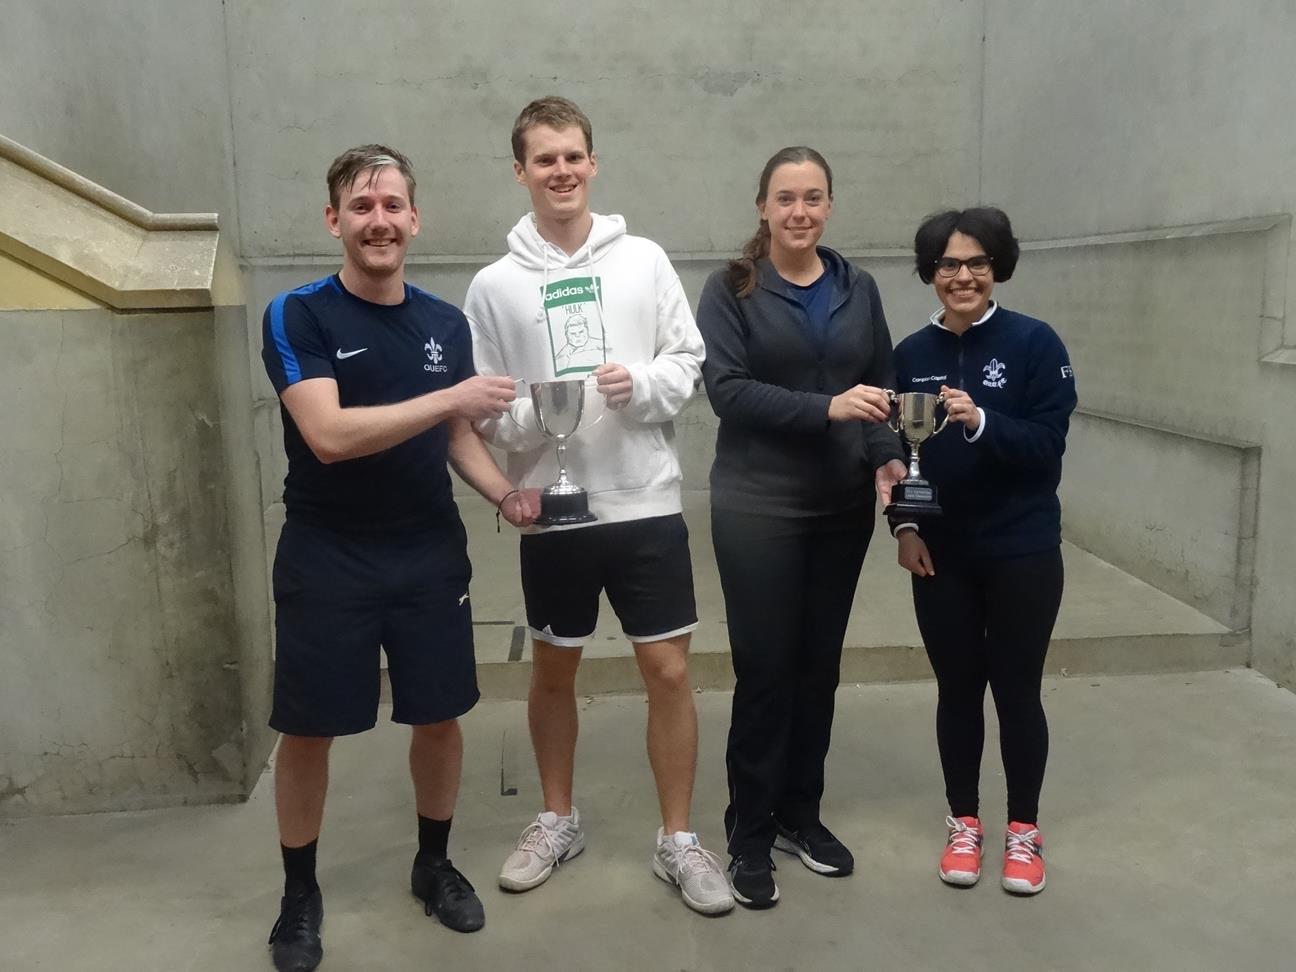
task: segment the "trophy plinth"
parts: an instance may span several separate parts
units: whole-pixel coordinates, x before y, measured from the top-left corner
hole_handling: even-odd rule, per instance
[[[533,523],[540,526],[556,526],[591,522],[598,519],[588,508],[588,495],[587,490],[567,480],[565,466],[565,440],[558,445],[560,474],[559,480],[543,489],[540,495],[541,511]]]
[[[942,430],[949,421],[947,414],[938,426],[935,422],[936,410],[944,405],[944,396],[920,392],[890,393],[894,412],[889,424],[908,442],[910,450],[909,474],[892,488],[892,502],[885,507],[884,512],[889,518],[907,520],[937,517],[943,514],[937,499],[937,488],[922,476],[919,466],[919,450],[921,445]]]
[[[937,488],[924,479],[906,479],[893,486],[892,492],[892,502],[883,510],[887,516],[897,519],[917,519],[935,517],[942,515],[942,511],[937,499]]]

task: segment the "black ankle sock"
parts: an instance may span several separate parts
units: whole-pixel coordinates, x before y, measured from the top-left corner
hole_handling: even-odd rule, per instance
[[[291,848],[281,844],[281,850],[285,875],[285,897],[296,897],[312,894],[319,886],[316,879],[316,855],[319,838],[301,847]]]
[[[437,859],[447,858],[448,837],[451,826],[452,819],[438,820],[418,815],[418,830],[419,848],[416,860],[422,864],[427,864]]]

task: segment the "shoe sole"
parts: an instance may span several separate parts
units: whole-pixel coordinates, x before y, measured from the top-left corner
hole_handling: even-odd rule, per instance
[[[764,910],[772,907],[779,901],[780,893],[776,883],[774,892],[771,898],[767,901],[758,902],[752,899],[743,896],[730,881],[730,889],[736,902],[751,910]]]
[[[734,906],[734,899],[710,903],[701,902],[691,897],[679,882],[661,864],[654,855],[652,862],[652,869],[654,874],[663,881],[680,891],[681,897],[685,904],[694,911],[707,915],[717,915],[726,913],[732,910]]]
[[[946,884],[959,887],[970,887],[978,883],[980,876],[980,872],[954,871],[950,871],[938,870],[939,877]]]
[[[276,970],[283,969],[290,969],[294,972],[312,972],[320,966],[323,956],[322,951],[320,958],[312,962],[308,960],[307,964],[303,964],[295,962],[290,964],[285,960],[282,966],[278,960],[274,958],[272,952],[272,962]]]
[[[805,867],[818,874],[835,877],[848,875],[853,871],[853,867],[844,869],[831,865],[827,865],[817,861],[800,845],[778,833],[774,842],[774,848],[797,856]]]
[[[508,877],[501,873],[498,879],[498,884],[501,889],[517,893],[524,892],[539,886],[549,879],[558,866],[568,862],[581,853],[585,846],[584,834],[580,833],[566,852],[539,874],[536,878],[529,880],[519,880]]]
[[[1004,877],[1001,882],[1003,889],[1011,894],[1019,896],[1033,896],[1043,890],[1045,886],[1045,880],[1042,876],[1040,883],[1036,887],[1024,879],[1013,879]]]
[[[460,933],[469,934],[479,931],[484,927],[484,915],[479,922],[475,922],[460,925],[449,923],[437,913],[434,909],[428,917],[435,917],[441,926]],[[415,892],[415,898],[425,905],[425,907],[429,904],[428,899]]]

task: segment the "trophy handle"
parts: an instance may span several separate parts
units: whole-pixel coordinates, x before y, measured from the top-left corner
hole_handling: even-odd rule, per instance
[[[898,434],[900,430],[898,404],[898,397],[895,391],[888,389],[883,389],[886,395],[891,408],[890,413],[887,419],[887,425],[894,432]]]
[[[932,433],[932,437],[939,433],[945,428],[949,421],[949,414],[947,410],[944,418],[937,428]],[[945,402],[945,396],[943,393],[937,395],[937,405],[944,408]]]
[[[580,433],[585,432],[597,425],[607,416],[608,408],[605,401],[602,409],[596,419],[583,427],[578,426],[576,430],[572,432],[570,438]],[[591,394],[598,395],[597,388],[597,379],[592,375],[585,378],[585,389],[586,395]]]
[[[511,403],[506,409],[504,413],[515,426],[524,432],[529,432],[534,431],[522,425],[513,415],[513,409]],[[526,383],[521,379],[514,379],[514,385],[518,392],[516,400],[521,400],[522,394],[526,387]]]

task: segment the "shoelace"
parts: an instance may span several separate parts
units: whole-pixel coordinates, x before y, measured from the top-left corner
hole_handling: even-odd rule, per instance
[[[538,819],[528,826],[522,834],[517,847],[518,851],[532,851],[539,852],[543,849],[547,848],[550,857],[558,866],[560,853],[554,839],[559,831],[546,828]]]
[[[462,873],[447,861],[443,867],[438,867],[434,873],[433,880],[437,887],[437,896],[456,904],[467,897],[475,891],[474,887]],[[433,900],[429,898],[425,903],[425,914],[430,917],[434,912]]]
[[[1006,838],[1006,859],[1018,863],[1029,865],[1038,854],[1039,849],[1035,839],[1039,837],[1039,832],[1036,828],[1024,833],[1017,833],[1013,831],[1007,831]]]
[[[748,864],[760,859],[757,857],[745,857],[740,855],[735,857],[731,860],[729,868],[730,872],[735,872],[743,867],[744,864]],[[765,857],[765,864],[771,872],[776,871],[777,867],[772,858],[773,857]]]
[[[706,850],[699,844],[692,844],[681,848],[677,848],[679,863],[679,870],[682,876],[688,876],[711,873],[719,874],[724,873],[720,858],[716,853]]]
[[[951,852],[955,854],[975,855],[978,851],[981,841],[981,835],[953,817],[947,816],[946,823],[951,832],[947,842]]]
[[[806,845],[816,844],[820,846],[827,845],[840,844],[840,842],[827,827],[820,823],[801,831],[796,834]]]
[[[281,932],[286,933],[290,931],[306,931],[310,925],[307,915],[307,907],[310,897],[301,897],[294,900],[286,909],[282,910],[270,933],[267,944],[274,944]]]

